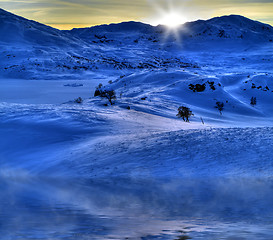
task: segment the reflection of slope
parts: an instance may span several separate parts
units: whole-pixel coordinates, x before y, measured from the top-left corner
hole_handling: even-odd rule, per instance
[[[1,238],[5,240],[10,238],[23,239],[36,238],[55,239],[113,239],[163,239],[170,240],[182,235],[198,239],[216,239],[220,238],[229,239],[237,239],[245,236],[254,238],[259,235],[261,240],[269,239],[272,235],[272,222],[267,220],[272,218],[272,202],[271,181],[265,181],[250,179],[219,179],[215,181],[211,179],[176,179],[172,181],[160,180],[147,180],[138,181],[131,179],[105,179],[90,181],[71,180],[65,179],[51,180],[46,178],[16,179],[11,181],[1,178],[0,184],[2,193],[0,204],[6,206],[1,209],[1,215],[5,220],[0,227]]]

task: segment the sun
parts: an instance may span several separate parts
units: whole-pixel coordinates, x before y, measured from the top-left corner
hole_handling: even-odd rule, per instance
[[[186,3],[190,0],[181,0],[179,4],[178,4],[176,0],[148,0],[148,1],[153,12],[151,16],[147,18],[147,22],[155,26],[160,25],[164,25],[168,27],[171,32],[176,31],[179,27],[181,25],[188,21],[189,13]]]
[[[176,28],[178,27],[185,22],[185,20],[181,14],[174,12],[165,12],[159,21],[159,24],[164,25],[170,28]]]
[[[181,35],[181,31],[184,30],[183,24],[188,21],[188,14],[186,10],[179,5],[175,5],[173,1],[171,0],[166,0],[165,4],[161,3],[165,1],[164,0],[158,1],[160,0],[149,0],[149,1],[154,12],[153,16],[149,17],[147,20],[148,23],[154,26],[162,25],[163,26],[167,26],[161,29],[163,29],[162,34],[163,32],[162,39],[162,43],[166,43],[170,41],[175,41],[179,46],[182,42]]]

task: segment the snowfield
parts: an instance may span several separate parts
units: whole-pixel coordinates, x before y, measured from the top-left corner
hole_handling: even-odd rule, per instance
[[[2,197],[0,201],[1,239],[190,239],[272,239],[272,215],[273,138],[273,30],[271,26],[242,17],[233,15],[185,24],[175,32],[171,32],[163,26],[153,27],[147,24],[132,22],[61,31],[14,15],[0,9],[0,173]],[[95,89],[114,90],[116,97],[112,106],[106,98],[94,97]],[[176,116],[179,106],[187,106],[193,113],[189,123]],[[223,103],[223,110],[217,109],[217,103]],[[75,102],[81,96],[82,102]]]

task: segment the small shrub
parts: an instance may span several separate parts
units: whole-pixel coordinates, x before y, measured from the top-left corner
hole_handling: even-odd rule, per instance
[[[216,102],[216,104],[215,108],[217,108],[219,110],[220,114],[221,116],[222,114],[222,112],[224,108],[224,103],[222,102]]]
[[[101,92],[99,89],[96,89],[94,95],[94,97],[100,96]]]
[[[112,101],[116,99],[116,95],[114,90],[104,90],[102,91],[101,92],[100,97],[105,98],[107,98],[111,105],[112,105],[115,103]]]
[[[76,103],[81,104],[83,101],[84,100],[80,97],[79,97],[73,101]]]
[[[210,82],[208,81],[209,86],[210,85],[211,90],[214,90],[212,91],[216,90],[216,89],[214,85],[214,81]]]
[[[251,97],[251,102],[250,103],[253,107],[257,104],[257,100],[256,97]]]
[[[103,84],[102,86],[101,82],[96,88],[94,95],[94,97],[100,96],[101,94]]]
[[[178,112],[177,117],[182,118],[184,121],[189,122],[189,117],[194,116],[194,115],[190,109],[190,108],[184,106],[180,106],[178,109]]]
[[[104,88],[102,88],[102,84],[99,84],[95,91],[94,96],[95,97],[99,96],[103,98],[107,98],[111,105],[113,105],[114,103],[113,99],[114,100],[116,99],[116,95],[114,90],[108,90]]]

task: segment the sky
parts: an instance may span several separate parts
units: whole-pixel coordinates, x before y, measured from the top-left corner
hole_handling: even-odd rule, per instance
[[[262,0],[258,1],[254,0],[211,0],[207,1],[203,0],[46,0],[0,0],[0,7],[6,10],[29,19],[60,29],[70,29],[78,27],[86,27],[103,24],[116,23],[124,21],[139,21],[155,25],[167,23],[171,17],[171,21],[182,22],[193,21],[199,19],[208,19],[212,17],[225,15],[236,14],[245,16],[252,19],[261,21],[273,25],[273,0]]]

